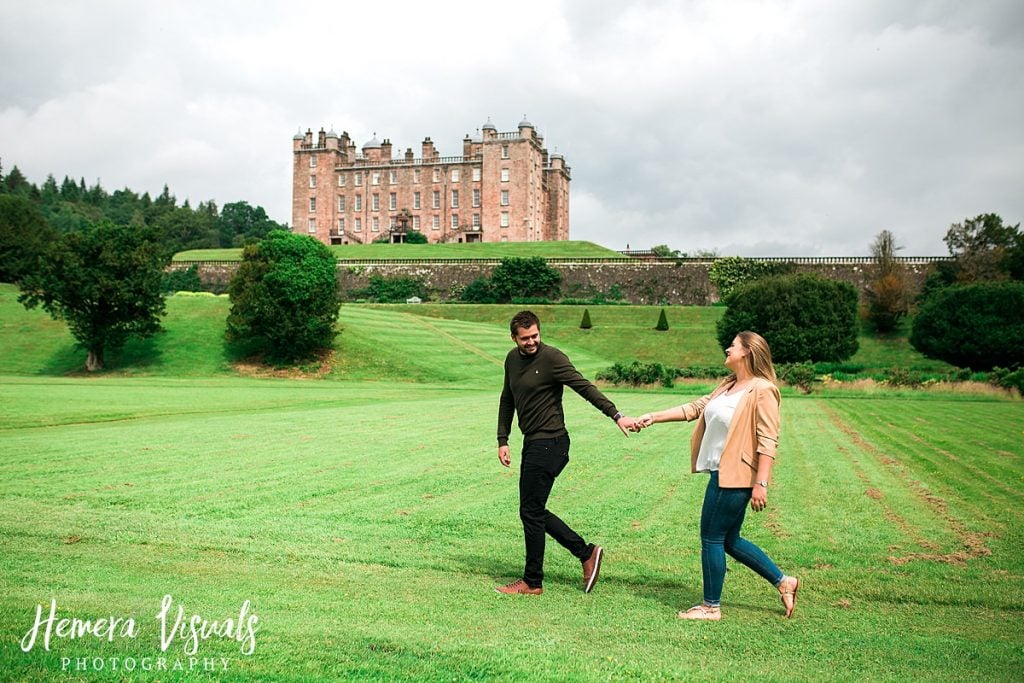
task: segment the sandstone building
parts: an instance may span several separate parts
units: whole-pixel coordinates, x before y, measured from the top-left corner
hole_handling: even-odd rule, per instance
[[[314,236],[326,244],[369,243],[383,236],[401,242],[409,231],[421,231],[430,242],[502,242],[567,240],[569,236],[569,195],[570,169],[561,155],[549,154],[534,126],[524,119],[515,132],[500,132],[488,120],[477,137],[465,136],[461,156],[441,156],[429,137],[423,140],[419,158],[408,147],[403,156],[393,157],[390,140],[377,141],[376,135],[359,150],[347,133],[301,131],[293,137],[293,231]]]

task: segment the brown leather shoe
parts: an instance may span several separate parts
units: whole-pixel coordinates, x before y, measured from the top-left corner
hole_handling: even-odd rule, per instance
[[[521,579],[496,588],[496,592],[503,594],[521,594],[538,595],[542,593],[543,589],[539,587],[531,587]]]
[[[589,558],[583,562],[583,570],[584,592],[589,593],[597,582],[599,575],[600,568],[604,553],[603,548],[595,545]]]

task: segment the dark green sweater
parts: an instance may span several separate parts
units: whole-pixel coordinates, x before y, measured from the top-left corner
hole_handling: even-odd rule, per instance
[[[562,404],[563,387],[567,385],[611,419],[618,412],[614,404],[589,381],[579,373],[565,354],[556,348],[541,343],[535,355],[523,356],[516,347],[507,354],[504,364],[504,383],[499,404],[497,436],[499,446],[507,445],[514,413],[518,415],[518,425],[526,441],[567,435]]]

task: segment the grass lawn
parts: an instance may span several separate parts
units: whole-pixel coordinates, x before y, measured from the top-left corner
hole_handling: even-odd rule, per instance
[[[1014,680],[1024,656],[1024,525],[1021,513],[1023,411],[1019,402],[926,396],[907,399],[785,397],[783,449],[768,512],[751,516],[745,529],[784,569],[803,578],[797,614],[786,622],[773,588],[735,564],[727,577],[724,620],[718,624],[682,623],[673,615],[701,598],[696,524],[704,480],[685,471],[686,425],[661,425],[625,440],[601,415],[573,396],[565,404],[575,443],[572,462],[558,482],[551,505],[609,553],[595,592],[581,594],[579,563],[555,545],[549,546],[544,596],[509,598],[491,590],[521,572],[522,544],[516,508],[516,470],[498,466],[493,440],[496,391],[469,383],[427,384],[109,377],[97,380],[5,377],[0,383],[4,413],[0,421],[0,578],[0,669],[8,680],[71,680],[61,658],[158,658],[188,661],[182,636],[161,653],[158,614],[164,594],[206,620],[236,618],[246,599],[259,619],[253,655],[242,654],[238,639],[215,637],[199,643],[198,656],[230,658],[229,669],[209,676],[225,680],[769,680]],[[50,650],[19,648],[40,604],[47,610],[56,598],[59,618],[134,617],[139,629],[136,638],[53,638]],[[619,405],[638,412],[684,400],[685,392],[608,392]],[[90,670],[80,677],[121,680],[125,672]],[[172,680],[197,676],[168,672],[145,677]]]
[[[367,244],[337,245],[329,247],[339,259],[459,259],[519,257],[571,258],[624,258],[621,253],[590,242],[580,241],[552,242],[423,244]],[[211,260],[241,260],[242,249],[226,249],[191,250],[174,255],[174,261]]]
[[[705,479],[687,472],[689,425],[660,425],[628,439],[570,391],[564,403],[574,442],[571,464],[558,480],[550,506],[609,553],[594,593],[581,594],[579,562],[550,543],[543,596],[505,597],[492,588],[521,574],[523,551],[517,507],[517,456],[510,471],[497,464],[494,434],[501,359],[509,348],[507,321],[516,306],[343,306],[335,357],[306,373],[330,380],[241,377],[222,339],[226,297],[171,296],[164,334],[109,356],[110,370],[92,377],[81,373],[84,358],[63,326],[17,304],[15,289],[0,285],[0,676],[0,680],[474,680],[527,681],[668,680],[1020,680],[1024,643],[1024,403],[1005,396],[908,391],[827,391],[805,396],[784,388],[782,444],[768,511],[750,515],[744,531],[802,583],[795,618],[784,621],[775,589],[734,563],[727,577],[722,623],[680,623],[674,613],[700,600],[698,517]],[[670,332],[654,333],[658,307],[590,307],[595,330],[578,330],[582,307],[538,307],[547,339],[566,349],[585,375],[630,358],[705,365],[722,361],[711,331],[721,309],[669,307]],[[58,618],[135,620],[135,637],[54,637],[25,653],[20,643],[53,599]],[[709,387],[681,384],[674,389],[606,390],[620,408],[634,414],[688,401]],[[259,620],[247,655],[245,631],[190,643],[188,620],[238,621],[246,600]],[[866,365],[927,363],[898,341],[861,343]],[[187,624],[162,650],[158,613],[167,594]]]

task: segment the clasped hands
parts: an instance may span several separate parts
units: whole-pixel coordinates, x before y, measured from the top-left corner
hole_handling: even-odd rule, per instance
[[[650,426],[654,423],[653,416],[649,413],[636,417],[624,416],[618,419],[617,423],[620,429],[628,436],[628,432],[638,433],[642,430]]]

